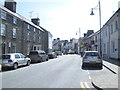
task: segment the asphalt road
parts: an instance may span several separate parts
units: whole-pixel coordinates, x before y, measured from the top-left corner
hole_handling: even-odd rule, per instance
[[[117,80],[116,73],[115,75],[109,70],[105,67],[102,68],[104,69],[97,69],[96,67],[92,68],[88,68],[82,69],[81,66],[81,57],[78,55],[65,55],[63,56],[59,56],[58,58],[54,59],[50,59],[49,61],[40,63],[31,64],[30,66],[22,67],[21,67],[16,70],[9,70],[2,72],[2,74],[0,72],[0,76],[2,75],[2,88],[94,88],[91,82],[93,82],[97,84],[101,85],[105,83],[107,83],[106,86],[108,89],[110,85],[117,88],[118,82],[115,80]],[[113,78],[115,83],[106,81],[106,79],[110,80],[108,79],[112,76],[110,75],[114,76]]]

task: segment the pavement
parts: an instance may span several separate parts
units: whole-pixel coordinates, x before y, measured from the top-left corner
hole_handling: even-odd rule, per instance
[[[95,87],[99,90],[105,90],[105,89],[109,90],[108,87],[112,89],[110,90],[114,89],[112,90],[120,90],[119,84],[118,86],[120,79],[119,81],[119,77],[118,79],[119,75],[118,72],[120,67],[118,66],[120,66],[120,62],[117,60],[111,59],[107,59],[109,60],[103,60],[103,68],[110,70],[109,71],[109,73],[104,73],[93,79],[92,78],[92,83],[94,87]]]

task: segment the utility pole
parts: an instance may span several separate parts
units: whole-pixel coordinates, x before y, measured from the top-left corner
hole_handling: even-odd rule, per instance
[[[79,27],[78,38],[78,54],[80,54],[80,29]]]

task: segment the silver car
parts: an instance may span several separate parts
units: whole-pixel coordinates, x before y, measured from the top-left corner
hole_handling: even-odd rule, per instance
[[[1,62],[3,68],[4,67],[13,67],[13,69],[17,69],[19,67],[17,66],[28,65],[29,66],[31,62],[31,59],[27,57],[20,53],[11,53],[7,54],[4,54],[0,57],[3,57],[1,58],[2,64]]]
[[[99,51],[85,51],[84,55],[83,56],[82,64],[82,68],[86,66],[84,65],[93,65],[91,66],[96,65],[99,66],[102,70],[102,63],[103,63],[101,58],[98,52]]]

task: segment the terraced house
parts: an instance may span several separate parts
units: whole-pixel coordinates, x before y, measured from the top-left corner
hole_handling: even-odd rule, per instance
[[[13,2],[9,2],[9,0],[6,0],[3,7],[3,5],[0,5],[0,47],[1,49],[0,54],[9,53],[19,52],[24,54],[26,55],[28,54],[30,50],[38,50],[42,49],[43,50],[49,47],[44,47],[47,46],[48,42],[49,36],[45,42],[44,38],[45,37],[49,35],[44,36],[45,34],[44,33],[48,31],[43,30],[39,25],[39,18],[35,18],[31,20],[31,21],[20,15],[21,14],[16,13],[16,2],[13,0],[11,1]],[[46,42],[47,42],[46,44],[44,44]],[[51,40],[52,43],[52,38]],[[44,42],[43,44],[43,42],[43,40]],[[53,37],[50,37],[51,38]]]
[[[102,54],[104,58],[109,58],[120,59],[120,47],[119,49],[120,43],[120,8],[118,8],[118,9],[113,15],[104,25],[101,30],[102,40]]]
[[[82,46],[83,51],[86,50],[95,50],[99,51],[100,54],[100,47],[102,50],[102,54],[101,54],[104,59],[106,59],[110,58],[120,60],[120,47],[119,49],[120,43],[120,8],[118,8],[118,9],[110,18],[103,26],[101,29],[101,33],[100,30],[88,36],[85,34],[83,38],[82,39],[82,40],[84,44],[83,48]],[[100,33],[101,35],[101,48],[100,45]]]

